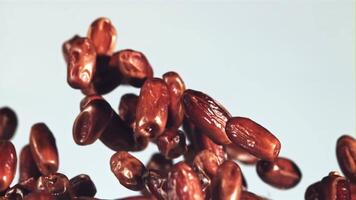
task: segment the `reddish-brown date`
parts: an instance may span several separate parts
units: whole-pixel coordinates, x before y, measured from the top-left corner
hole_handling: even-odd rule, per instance
[[[344,135],[339,138],[337,142],[336,149],[336,153],[338,162],[341,169],[346,178],[348,178],[351,182],[356,183],[356,140],[350,136]]]
[[[89,96],[85,96],[80,102],[80,111],[83,111],[89,104],[90,103],[93,101],[98,100],[103,100],[103,97],[99,95],[93,95]]]
[[[221,105],[216,101],[209,96],[201,92],[188,89],[190,90],[185,91],[182,97],[185,113],[186,117],[200,130],[209,137],[217,144],[227,144],[232,143],[228,137],[225,132],[226,123],[231,116],[229,112]]]
[[[259,196],[251,192],[246,191],[242,191],[241,196],[241,200],[266,200],[268,199]]]
[[[85,174],[81,174],[77,176],[76,176],[69,180],[70,184],[70,186],[73,196],[78,197],[94,197],[97,191],[95,185],[89,176]]]
[[[179,157],[179,156],[184,154],[187,150],[186,142],[184,133],[182,131],[174,129],[166,129],[165,132],[156,139],[156,143],[161,153],[166,157],[171,159]]]
[[[112,171],[122,185],[129,189],[133,190],[138,191],[142,190],[144,187],[144,183],[142,178],[146,170],[145,166],[141,163],[142,162],[127,152],[123,151],[119,151],[112,156],[110,160],[111,171]]]
[[[56,200],[56,198],[49,194],[45,192],[34,192],[30,193],[31,194],[25,196],[23,200]]]
[[[200,151],[201,150],[205,150],[205,149],[209,150],[215,154],[222,164],[226,159],[226,154],[224,148],[224,146],[220,145],[217,144],[204,134],[200,133],[199,136]],[[197,133],[198,134],[199,130]]]
[[[168,183],[167,181],[168,189],[167,188],[168,195],[168,199],[173,200],[182,200],[180,199],[189,200],[202,200],[204,199],[204,195],[202,191],[202,189],[199,178],[198,177],[191,167],[187,164],[183,162],[179,162],[172,167],[168,175]]]
[[[170,169],[173,165],[173,161],[171,159],[167,159],[166,157],[159,153],[156,153],[152,155],[150,159],[146,165],[146,167],[148,170],[152,170],[159,171],[165,174],[169,174],[168,173]]]
[[[105,130],[110,122],[110,120],[114,114],[112,109],[108,103],[104,100],[99,98],[97,99],[95,98],[93,99],[88,98],[84,101],[88,102],[81,105],[85,106],[77,117],[73,125],[73,138],[76,144],[81,145],[88,145],[94,143],[101,135]]]
[[[64,175],[60,173],[52,173],[54,174],[44,175],[39,177],[37,181],[36,186],[37,191],[41,192],[45,192],[50,194],[56,198],[58,200],[66,200],[71,199],[72,195],[70,185],[68,178]]]
[[[141,89],[137,106],[136,112],[135,129],[135,133],[142,136],[146,137],[155,138],[162,134],[165,129],[168,115],[169,95],[168,91],[167,86],[163,80],[158,78],[154,78],[152,79],[148,79],[144,84]]]
[[[38,123],[33,125],[31,129],[30,138],[30,146],[33,157],[39,170],[42,174],[47,175],[55,172],[58,170],[59,162],[58,153],[56,144],[55,139],[52,133],[47,126],[43,123]]]
[[[144,54],[138,51],[133,50],[129,49],[125,49],[115,53],[112,57],[110,61],[110,65],[115,66],[116,66],[122,75],[124,80],[123,81],[123,82],[128,83],[133,86],[136,87],[141,87],[145,81],[145,80],[153,77],[153,71],[151,66]]]
[[[184,115],[183,102],[182,104],[181,98],[186,88],[184,83],[178,73],[172,71],[170,72],[164,73],[162,77],[164,81],[167,85],[170,97],[170,101],[168,115],[168,120],[167,125],[168,127],[173,129],[177,129],[181,126],[183,121]]]
[[[271,133],[266,129],[260,125],[248,118],[240,117],[233,117],[227,122],[226,127],[226,132],[229,137],[235,144],[240,146],[248,152],[259,158],[264,160],[273,161],[278,155],[280,151],[281,145],[279,140]]]
[[[144,174],[144,178],[145,185],[148,190],[151,194],[159,200],[163,200],[167,199],[167,179],[166,174],[162,171],[153,170],[149,170]]]
[[[230,144],[225,146],[225,150],[227,154],[229,159],[237,160],[238,161],[244,164],[249,165],[253,165],[257,163],[258,159],[253,155],[249,153],[238,145],[234,144]]]
[[[10,185],[14,178],[16,171],[17,160],[17,156],[16,151],[14,146],[10,141],[6,140],[0,140],[0,153],[1,151],[0,158],[0,192],[5,191]]]
[[[97,54],[102,55],[111,55],[114,50],[116,45],[117,33],[115,28],[112,24],[110,20],[107,18],[102,17],[97,19],[90,25],[90,26],[87,34],[89,38],[93,43],[95,47]]]
[[[120,100],[118,111],[120,118],[126,123],[130,125],[130,127],[134,128],[134,124],[136,116],[136,111],[138,100],[138,96],[134,94],[130,93],[123,95]]]
[[[11,108],[7,107],[4,107],[0,108],[0,140],[10,140],[13,136],[16,130],[18,122],[16,114]]]
[[[277,157],[273,162],[261,160],[257,162],[256,167],[257,173],[262,180],[270,185],[280,189],[289,189],[295,186],[300,182],[302,175],[300,170],[298,166],[291,160],[286,158],[281,157]]]
[[[92,42],[88,38],[84,37],[75,36],[63,44],[63,51],[64,57],[67,62],[67,81],[69,85],[73,88],[78,89],[82,89],[86,88],[92,83],[93,77],[96,72],[96,54],[94,46]]]
[[[337,173],[335,172],[331,172],[328,176],[324,177],[321,181],[313,184],[308,187],[305,193],[305,200],[351,200],[351,196],[350,185],[348,181]]]
[[[218,168],[216,176],[213,178],[211,188],[211,195],[212,199],[221,200],[233,200],[240,199],[242,190],[242,177],[240,168],[235,162],[228,160],[227,160]]]
[[[30,145],[27,145],[23,147],[20,153],[19,160],[19,180],[20,182],[25,181],[32,177],[37,179],[41,174],[37,167],[36,163],[32,155]]]

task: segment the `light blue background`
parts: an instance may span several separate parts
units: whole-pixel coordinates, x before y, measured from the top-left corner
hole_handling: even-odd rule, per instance
[[[97,196],[104,198],[115,198],[135,194],[121,186],[111,172],[109,166],[110,156],[114,153],[98,142],[93,145],[84,147],[75,145],[72,138],[72,124],[79,111],[79,102],[83,96],[79,91],[71,89],[66,82],[66,67],[61,52],[61,44],[75,34],[85,35],[89,24],[98,16],[108,16],[118,29],[118,49],[131,48],[144,52],[154,68],[155,76],[160,77],[165,71],[176,70],[184,79],[187,87],[206,92],[221,102],[234,115],[249,117],[263,125],[276,135],[282,142],[281,155],[291,158],[299,165],[303,173],[303,179],[296,188],[286,191],[277,190],[265,184],[257,177],[254,167],[241,166],[248,182],[249,190],[273,199],[303,199],[305,188],[310,184],[320,179],[332,170],[339,170],[335,155],[335,144],[338,137],[343,134],[353,134],[355,129],[355,74],[354,70],[355,40],[354,1],[280,1],[211,1],[207,2],[159,1],[97,1],[89,3],[84,1],[47,3],[40,1],[30,3],[20,2],[0,1],[0,106],[8,105],[15,109],[19,118],[19,126],[14,141],[18,151],[28,142],[29,131],[32,124],[42,121],[48,125],[55,135],[60,154],[60,171],[71,177],[81,173],[88,173],[96,183],[98,191]],[[106,97],[114,109],[117,109],[120,97],[123,93],[140,91],[129,87],[120,87]],[[152,144],[147,151],[135,154],[146,163],[152,153],[158,149]]]

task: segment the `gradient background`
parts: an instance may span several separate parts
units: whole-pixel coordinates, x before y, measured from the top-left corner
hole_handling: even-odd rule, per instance
[[[353,134],[355,129],[355,14],[353,1],[282,1],[189,2],[177,1],[95,1],[59,2],[45,3],[45,1],[27,2],[0,1],[0,106],[8,105],[17,111],[19,122],[19,127],[13,141],[18,151],[28,142],[29,130],[33,123],[44,121],[55,134],[60,155],[60,171],[71,177],[81,173],[88,173],[97,185],[98,197],[109,199],[137,194],[122,187],[111,172],[109,166],[110,156],[114,153],[99,142],[89,146],[78,146],[73,142],[71,129],[73,122],[79,111],[79,103],[83,96],[79,91],[71,89],[66,82],[66,67],[61,52],[61,44],[75,34],[85,35],[88,27],[93,20],[100,16],[108,16],[119,31],[117,49],[131,48],[144,52],[154,68],[155,76],[159,77],[167,71],[174,70],[181,74],[188,88],[204,91],[222,103],[234,115],[250,117],[273,132],[282,142],[281,156],[289,157],[297,163],[303,172],[302,182],[296,187],[287,191],[277,190],[263,183],[255,173],[255,168],[241,166],[248,182],[249,190],[272,199],[303,199],[305,187],[327,175],[330,170],[339,170],[335,155],[335,144],[338,137],[343,134]],[[121,95],[128,92],[138,93],[139,90],[129,87],[120,87],[105,97],[116,110]],[[144,163],[157,148],[152,144],[145,152],[135,153]]]

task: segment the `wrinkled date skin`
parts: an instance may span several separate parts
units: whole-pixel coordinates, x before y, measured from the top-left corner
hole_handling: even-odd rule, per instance
[[[241,200],[267,200],[266,198],[262,197],[259,196],[253,193],[246,191],[242,191],[241,196]]]
[[[20,182],[25,181],[32,177],[37,179],[41,174],[37,167],[36,163],[32,155],[31,148],[30,150],[30,145],[26,145],[21,151],[20,153],[19,162],[19,180]]]
[[[121,184],[127,188],[135,191],[139,191],[143,189],[144,187],[144,183],[142,178],[146,170],[145,166],[141,163],[142,162],[127,152],[123,151],[119,151],[112,156],[110,162],[111,170],[117,178]]]
[[[168,199],[173,200],[182,200],[180,199],[189,200],[203,200],[204,196],[200,182],[200,181],[197,175],[189,165],[183,162],[179,162],[172,167],[168,175],[168,183],[167,181],[168,189]]]
[[[236,160],[244,164],[249,165],[253,165],[257,163],[258,159],[253,155],[247,152],[247,151],[235,144],[230,144],[225,146],[225,150],[227,154],[229,159],[231,159]]]
[[[15,132],[17,127],[18,121],[16,114],[11,108],[7,107],[3,107],[1,108],[0,109],[0,140],[10,140],[13,136]]]
[[[111,55],[114,50],[116,45],[117,33],[116,29],[108,18],[101,17],[101,18],[96,19],[90,26],[87,34],[88,38],[92,41],[95,47],[97,54],[102,55]]]
[[[350,136],[344,135],[339,138],[337,142],[336,151],[337,159],[340,167],[343,173],[351,182],[356,183],[356,140]]]
[[[197,174],[201,182],[202,188],[204,192],[209,193],[208,189],[211,183],[211,181],[217,173],[217,171],[219,167],[222,163],[218,157],[212,152],[209,150],[204,150],[200,152],[195,156],[195,157],[192,165],[194,170]]]
[[[56,173],[48,175],[40,176],[37,181],[36,186],[37,191],[42,192],[46,192],[50,194],[55,197],[59,200],[67,200],[71,198],[72,196],[70,188],[70,184],[68,178],[64,175],[60,173]]]
[[[165,176],[167,175],[170,169],[173,165],[173,161],[170,159],[168,159],[161,154],[160,153],[156,153],[152,155],[150,159],[146,165],[146,168],[149,170],[159,171],[165,174]]]
[[[164,81],[167,85],[170,97],[170,102],[169,107],[167,127],[171,128],[172,129],[177,129],[181,126],[183,121],[184,115],[183,102],[182,104],[181,98],[185,90],[186,89],[185,84],[180,76],[175,72],[167,72],[162,77]]]
[[[74,123],[73,128],[73,138],[76,144],[81,145],[88,145],[94,143],[101,135],[107,127],[111,119],[114,114],[112,109],[106,101],[102,99],[87,99],[88,103],[83,104],[85,106],[77,117]]]
[[[30,146],[33,157],[40,172],[45,175],[48,175],[57,171],[59,164],[58,152],[54,136],[47,126],[43,123],[38,123],[33,125],[31,129],[30,138]]]
[[[73,38],[63,44],[63,51],[64,57],[67,63],[67,81],[70,86],[75,89],[82,89],[86,88],[92,83],[93,77],[96,72],[96,53],[95,48],[93,44],[89,39],[84,37],[74,36]]]
[[[151,170],[149,170],[144,176],[145,185],[150,193],[159,200],[163,200],[167,199],[167,178],[165,173],[161,171]]]
[[[184,154],[187,150],[186,142],[184,133],[182,131],[178,130],[167,129],[162,135],[157,138],[156,143],[160,152],[168,158],[171,159],[179,157],[179,156]]]
[[[156,78],[146,80],[141,89],[137,106],[136,113],[136,121],[135,134],[146,137],[155,138],[162,134],[164,132],[166,125],[168,114],[169,96],[167,87],[163,80]]]
[[[68,182],[70,182],[70,186],[73,196],[80,197],[84,197],[82,196],[89,197],[94,197],[97,191],[95,185],[89,176],[85,174],[81,174],[79,175],[74,177]]]
[[[47,193],[43,192],[33,192],[28,195],[27,194],[23,200],[56,200],[56,198]]]
[[[130,125],[131,128],[134,128],[134,124],[136,116],[136,111],[138,100],[138,96],[134,94],[130,93],[122,96],[120,100],[119,107],[118,109],[120,118],[126,123]]]
[[[229,137],[235,144],[240,146],[248,152],[259,158],[264,160],[273,161],[278,155],[280,151],[281,145],[279,140],[271,133],[266,129],[260,125],[250,119],[242,117],[232,117],[227,123],[226,128],[226,132]]]
[[[324,177],[321,181],[313,184],[308,187],[305,194],[305,199],[308,200],[351,200],[351,196],[350,185],[348,181],[337,173],[335,172],[331,172],[328,176]]]
[[[110,62],[110,65],[115,66],[116,66],[122,75],[124,80],[122,81],[129,84],[135,87],[141,87],[145,81],[146,79],[153,78],[153,71],[151,66],[144,54],[138,51],[133,50],[129,49],[125,49],[118,52],[113,55]]]
[[[259,160],[256,166],[257,173],[262,180],[270,185],[280,189],[289,189],[295,186],[300,182],[302,175],[300,170],[296,164],[292,161],[289,159],[281,157],[279,157],[273,162]]]
[[[200,130],[216,143],[222,145],[232,143],[228,137],[225,132],[226,123],[231,116],[229,112],[221,105],[209,96],[201,92],[188,89],[190,90],[185,91],[182,97],[185,113],[186,117]]]
[[[17,156],[16,151],[14,146],[10,141],[4,140],[0,140],[0,153],[1,151],[0,158],[0,192],[5,191],[10,185],[14,178],[16,172],[17,160]]]
[[[240,199],[242,190],[242,177],[240,168],[235,162],[231,161],[228,160],[223,163],[218,169],[217,173],[212,182],[211,189],[212,193],[211,194],[212,199],[221,200],[233,200]]]

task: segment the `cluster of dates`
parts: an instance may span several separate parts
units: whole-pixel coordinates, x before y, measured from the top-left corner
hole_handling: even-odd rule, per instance
[[[73,123],[73,139],[77,145],[90,145],[98,140],[115,152],[109,161],[111,170],[121,184],[128,189],[140,192],[139,196],[124,198],[120,200],[257,200],[267,199],[247,191],[247,185],[237,161],[241,164],[255,165],[257,173],[262,180],[271,186],[282,189],[292,188],[300,182],[302,175],[297,165],[291,159],[279,157],[281,146],[280,141],[268,130],[252,120],[244,117],[233,117],[222,105],[206,94],[187,88],[177,72],[167,72],[160,78],[154,76],[152,68],[145,55],[138,51],[128,49],[114,52],[117,35],[116,29],[107,18],[99,18],[91,24],[87,37],[75,36],[63,44],[63,52],[67,67],[67,82],[73,88],[81,90],[85,96],[80,103],[80,112]],[[0,199],[21,199],[32,200],[36,199],[75,200],[95,200],[96,189],[95,185],[88,175],[82,174],[70,179],[58,172],[59,163],[57,147],[52,133],[44,123],[35,124],[31,129],[29,144],[22,149],[19,158],[19,182],[10,188],[16,171],[17,159],[15,148],[9,140],[16,130],[17,120],[15,113],[9,108],[1,108],[0,113]],[[356,193],[350,183],[355,181],[356,164],[355,160],[355,139],[349,138],[338,142],[338,157],[341,168],[348,180],[333,173],[321,181],[309,187],[304,197],[308,200],[351,200],[351,192]],[[140,95],[126,94],[121,97],[117,113],[102,96],[112,91],[119,85],[129,85],[140,88]],[[159,153],[154,153],[146,165],[128,152],[143,151],[150,142],[157,145]],[[174,161],[182,157],[184,161]]]

